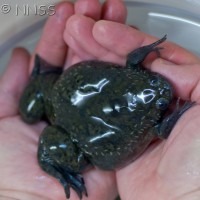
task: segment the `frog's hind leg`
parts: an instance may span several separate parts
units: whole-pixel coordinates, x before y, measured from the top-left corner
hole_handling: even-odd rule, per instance
[[[144,46],[134,50],[135,51],[130,52],[127,57],[127,61],[126,66],[128,66],[132,67],[136,66],[141,63],[142,63],[149,53],[153,52],[153,51],[157,53],[158,56],[159,54],[159,50],[163,48],[161,47],[156,47],[160,44],[164,42],[167,38],[166,34],[164,37],[157,41],[149,45]]]
[[[70,186],[74,189],[78,195],[81,200],[84,193],[87,197],[87,191],[85,186],[84,181],[80,173],[88,164],[88,161],[86,160],[81,152],[71,140],[70,136],[64,130],[59,127],[55,126],[47,126],[44,130],[40,137],[39,143],[38,156],[38,160],[40,165],[42,169],[52,176],[59,180],[59,182],[63,185],[67,198],[70,198]]]

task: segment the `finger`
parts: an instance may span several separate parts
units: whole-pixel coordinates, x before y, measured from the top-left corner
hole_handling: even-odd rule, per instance
[[[121,0],[108,0],[103,4],[102,13],[102,19],[107,20],[113,21],[121,23],[125,23],[126,22],[127,14],[127,9],[123,1]]]
[[[16,48],[15,50],[14,48],[12,55],[5,72],[0,80],[0,103],[1,107],[0,112],[0,118],[15,115],[18,111],[18,104],[19,98],[28,80],[28,68],[30,60],[30,56],[28,52],[25,49],[21,48]]]
[[[82,60],[89,60],[95,58],[91,55],[90,55],[86,52],[84,50],[76,41],[72,36],[67,33],[67,31],[65,31],[65,41],[70,48],[69,47],[68,51],[64,67],[64,69],[66,69],[72,65]]]
[[[176,65],[172,63],[166,61],[162,59],[157,59],[152,63],[151,68],[151,70],[159,73],[166,77],[172,84],[173,87],[175,91],[176,96],[180,97],[185,100],[189,100],[193,101],[200,102],[200,61],[199,64],[187,65]]]
[[[98,199],[99,200],[109,200],[113,199],[117,196],[117,192],[115,176],[114,172],[99,170],[100,169],[95,169],[93,170],[89,170],[88,172],[84,173],[84,176],[88,193],[88,200]]]
[[[117,194],[116,182],[114,173],[112,172],[104,171],[96,169],[94,170],[92,169],[83,174],[83,176],[88,195],[86,198],[84,194],[83,195],[83,199],[86,200],[114,200]],[[47,198],[51,199],[53,196],[53,199],[66,200],[66,197],[64,193],[64,189],[62,185],[54,178],[50,176],[44,172],[40,170],[37,175],[38,176],[44,177],[44,181],[39,183],[38,181],[37,185],[39,184],[40,186],[38,191],[37,191],[40,195],[45,193]],[[73,188],[71,188],[70,191],[70,200],[77,200],[79,199],[77,194]],[[37,170],[39,169],[37,166]]]
[[[71,49],[73,50],[73,56],[76,55],[80,58],[80,60],[82,59],[87,60],[92,59],[95,57],[92,55],[88,54],[87,50],[86,52],[84,48],[84,46],[82,49],[82,45],[75,40],[74,37],[75,36],[70,35],[69,31],[67,29],[64,34],[64,37],[65,41],[70,48]],[[72,56],[68,54],[67,57],[66,61],[66,65],[69,66],[69,64],[72,64],[72,61],[70,57],[72,57]],[[80,37],[82,37],[81,35]]]
[[[198,171],[200,162],[199,158],[199,154],[200,142],[199,144],[200,136],[199,132],[200,114],[199,116],[200,110],[200,106],[196,106],[191,109],[187,111],[185,115],[181,117],[177,124],[174,128],[164,147],[159,161],[159,165],[157,169],[157,172],[161,180],[168,180],[164,183],[166,190],[166,194],[173,190],[175,187],[174,192],[177,192],[177,188],[181,188],[181,192],[184,191],[184,194],[191,194],[191,191],[198,191],[200,184],[199,180],[197,177],[196,173],[192,173]],[[182,198],[186,200],[191,198]],[[172,183],[172,185],[167,183]]]
[[[68,51],[68,52],[65,63],[65,69],[72,65],[73,64],[83,60],[78,56],[80,51],[81,53],[81,57],[84,59],[90,59],[94,58],[86,52],[85,51],[71,35],[65,31],[65,40],[66,44],[71,47]],[[75,14],[79,14],[84,15],[93,19],[94,20],[98,20],[101,16],[101,5],[98,0],[79,0],[77,1],[76,2],[74,7],[75,13]],[[78,55],[77,54],[78,51]]]
[[[75,14],[81,14],[91,18],[95,20],[99,20],[101,16],[101,5],[99,1],[100,0],[77,0],[75,4]]]
[[[103,47],[94,39],[93,34],[93,29],[95,22],[93,19],[86,17],[82,15],[73,15],[68,21],[66,27],[64,35],[65,42],[73,49],[75,54],[77,54],[80,60],[99,59],[101,59],[105,61],[112,61],[121,60],[121,58],[113,53],[112,52],[108,52],[108,50]]]
[[[125,63],[125,58],[128,53],[137,48],[151,43],[155,41],[157,39],[153,37],[139,31],[129,26],[118,23],[102,20],[95,23],[93,30],[93,36],[95,40],[105,48],[111,51],[120,56],[124,56],[124,61]],[[199,60],[198,58],[189,52],[177,45],[167,42],[166,42],[161,45],[165,48],[163,49],[161,53],[161,57],[167,60],[177,64],[193,64],[198,62]]]
[[[74,13],[74,9],[72,4],[68,2],[64,2],[57,5],[55,15],[49,17],[45,25],[42,35],[38,44],[34,52],[38,54],[49,63],[56,66],[61,66],[64,64],[67,51],[67,47],[64,41],[63,37],[63,33],[65,28],[66,20]],[[33,66],[33,62],[34,56],[32,58],[31,66]]]
[[[200,123],[199,112],[199,106],[196,106],[186,112],[188,113],[183,115],[174,128],[169,138],[165,141],[159,141],[153,144],[135,161],[124,168],[120,169],[116,174],[119,191],[122,199],[148,199],[149,195],[155,199],[164,199],[170,195],[175,197],[169,199],[177,199],[175,196],[183,197],[183,195],[177,194],[177,188],[182,188],[178,192],[186,191],[183,194],[191,194],[191,191],[198,191],[193,187],[199,186],[199,180],[196,179],[195,175],[188,176],[188,169],[195,171],[199,169],[199,161],[198,157],[199,155],[197,149],[199,149],[199,128],[198,124]],[[159,194],[158,191],[157,186],[159,186]],[[141,192],[145,190],[145,193]]]
[[[93,36],[92,30],[95,23],[96,22],[92,19],[88,17],[81,15],[73,15],[67,22],[64,37],[65,40],[68,44],[69,36],[72,37],[76,45],[70,45],[71,48],[78,54],[80,58],[84,59],[88,59],[99,57],[99,55],[103,56],[107,54],[107,50],[97,43]]]
[[[154,180],[155,170],[161,158],[160,157],[160,152],[162,152],[164,144],[165,143],[160,141],[156,141],[155,143],[150,145],[145,151],[142,155],[139,156],[136,160],[124,167],[116,171],[116,178],[118,189],[121,199],[131,200],[134,199],[142,199],[146,200],[149,199],[149,195],[152,195],[150,199],[156,199],[158,200],[160,198],[154,198],[152,193],[153,191],[154,193],[154,188],[152,182],[154,182]],[[145,189],[145,193],[143,192]]]

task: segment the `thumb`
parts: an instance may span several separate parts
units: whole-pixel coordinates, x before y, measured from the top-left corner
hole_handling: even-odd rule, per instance
[[[28,80],[28,68],[30,59],[30,55],[29,54],[25,49],[21,48],[16,48],[15,50],[14,48],[12,55],[5,72],[2,76],[0,80],[0,103],[1,107],[0,112],[0,118],[11,116],[17,114],[18,110],[18,106],[19,98]]]
[[[152,62],[150,67],[152,71],[156,72],[162,75],[167,78],[172,85],[173,88],[176,96],[179,97],[184,100],[189,100],[198,102],[200,99],[200,62],[195,64],[190,64],[182,65],[184,64],[179,65],[175,64],[163,59],[159,58]]]

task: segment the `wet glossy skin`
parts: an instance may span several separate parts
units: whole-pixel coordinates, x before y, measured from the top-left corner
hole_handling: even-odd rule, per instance
[[[49,121],[50,125],[42,132],[40,139],[38,153],[38,161],[43,170],[55,177],[60,181],[65,190],[67,198],[70,196],[69,187],[74,188],[81,199],[82,193],[87,194],[83,179],[80,174],[90,163],[102,169],[109,170],[115,169],[126,165],[136,159],[145,149],[155,137],[165,138],[170,134],[171,130],[176,122],[180,117],[192,104],[187,104],[182,108],[173,112],[167,119],[163,117],[173,97],[172,88],[166,79],[159,75],[145,70],[141,67],[141,63],[149,53],[157,49],[157,45],[163,42],[166,38],[165,37],[155,43],[138,49],[130,53],[127,58],[127,65],[124,67],[111,63],[99,61],[87,61],[75,64],[67,70],[61,75],[53,68],[42,71],[42,60],[37,56],[35,66],[30,82],[21,98],[20,105],[20,111],[23,119],[29,123],[33,123],[44,117]]]
[[[164,98],[168,105],[172,98],[171,87],[163,78],[158,75],[154,75],[145,71],[135,71],[130,68],[123,68],[117,65],[98,61],[90,61],[76,64],[68,70],[64,72],[55,85],[52,94],[52,100],[56,117],[54,123],[70,133],[71,138],[84,153],[85,156],[95,165],[103,169],[114,169],[122,166],[135,159],[156,135],[153,131],[149,133],[149,130],[156,125],[161,118],[163,111],[157,105],[161,98]]]

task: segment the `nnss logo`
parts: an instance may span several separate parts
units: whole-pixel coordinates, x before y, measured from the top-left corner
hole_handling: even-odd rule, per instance
[[[16,5],[15,10],[15,14],[16,16],[21,15],[28,16],[32,14],[33,15],[37,15],[42,16],[46,15],[50,16],[54,15],[56,11],[55,10],[55,5],[32,5],[27,4],[23,5]]]

